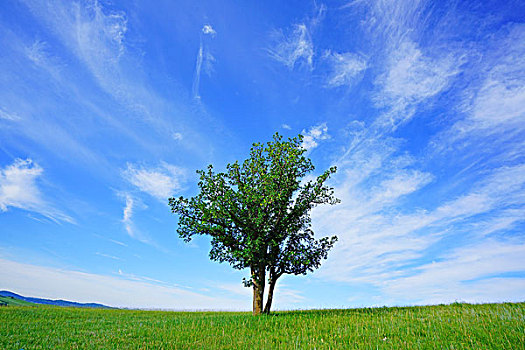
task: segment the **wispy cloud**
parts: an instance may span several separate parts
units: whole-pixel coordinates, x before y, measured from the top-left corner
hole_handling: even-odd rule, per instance
[[[295,24],[290,33],[285,34],[281,31],[277,31],[273,33],[275,44],[272,48],[268,49],[269,54],[272,58],[288,67],[288,68],[293,69],[298,62],[303,64],[312,69],[314,50],[311,35],[306,25],[304,24]]]
[[[115,10],[108,4],[103,4],[97,1],[77,2],[60,1],[56,0],[44,3],[32,0],[23,0],[39,22],[45,25],[58,40],[88,71],[102,90],[119,104],[125,107],[138,122],[144,122],[155,132],[168,137],[173,131],[173,119],[165,119],[166,110],[173,109],[174,103],[167,100],[152,87],[141,65],[142,54],[136,40],[130,44],[128,16],[125,11]],[[43,65],[53,76],[58,77],[56,66],[49,63],[45,42],[37,41],[27,51],[28,58],[38,65]],[[109,114],[96,111],[104,116],[105,120],[121,131],[128,134],[132,133],[127,126]],[[70,79],[61,79],[70,89],[72,84]],[[177,104],[176,108],[183,109],[182,105]],[[78,97],[81,102],[86,103],[84,99]]]
[[[122,210],[122,219],[120,220],[123,225],[125,230],[130,237],[142,243],[150,245],[162,251],[165,251],[165,249],[157,244],[151,237],[148,233],[143,230],[139,228],[135,221],[136,212],[139,210],[143,210],[148,208],[140,199],[133,196],[129,193],[123,192],[118,194],[119,197],[125,200],[125,204]],[[116,241],[110,239],[111,242],[121,245],[126,246],[125,244],[120,242]]]
[[[49,49],[48,44],[44,41],[39,40],[35,40],[33,43],[25,48],[25,53],[27,57],[33,64],[49,73],[55,80],[60,80],[61,72],[61,65],[56,58],[49,53]]]
[[[42,65],[43,61],[47,61],[48,54],[47,54],[45,50],[46,46],[46,43],[38,40],[33,42],[33,44],[26,49],[27,55],[28,58],[34,63],[38,65]]]
[[[185,180],[186,170],[162,161],[161,166],[154,168],[146,168],[142,166],[138,166],[128,163],[127,169],[122,172],[122,176],[141,191],[150,195],[163,202],[164,202],[177,191],[182,189],[182,185]]]
[[[411,303],[426,304],[460,301],[471,302],[501,302],[522,300],[522,293],[525,283],[523,279],[510,277],[504,278],[498,276],[505,274],[522,272],[525,261],[525,245],[515,242],[502,242],[494,240],[489,240],[458,248],[436,261],[417,267],[415,275],[397,278],[387,282],[384,288],[391,299],[404,300]]]
[[[216,36],[216,32],[209,23],[203,26],[201,33],[199,44],[199,48],[196,59],[194,78],[193,77],[192,94],[193,98],[200,99],[200,95],[199,91],[202,66],[204,64],[205,71],[209,75],[211,75],[213,68],[213,63],[215,60],[214,56],[211,53],[205,43],[205,37],[208,36],[212,38]]]
[[[404,198],[420,190],[433,180],[432,174],[415,169],[415,160],[406,154],[398,153],[400,144],[398,140],[384,136],[379,138],[369,134],[362,124],[358,124],[351,135],[352,139],[347,153],[336,162],[339,169],[338,182],[334,184],[337,197],[341,199],[341,204],[330,208],[316,208],[313,213],[314,229],[326,234],[337,234],[340,240],[320,273],[338,280],[353,281],[363,278],[380,281],[385,268],[389,271],[400,263],[418,257],[420,252],[437,239],[432,236],[418,236],[415,231],[426,225],[425,221],[418,218],[419,212],[416,208],[413,218],[401,215],[399,205]]]
[[[1,97],[3,104],[0,108],[0,122],[7,127],[2,130],[6,137],[28,141],[37,145],[39,150],[47,150],[54,151],[57,156],[69,162],[97,163],[100,168],[104,161],[104,157],[98,154],[95,146],[83,144],[84,137],[90,128],[86,127],[90,122],[91,118],[79,118],[73,122],[72,116],[88,115],[107,116],[100,109],[90,103],[89,98],[79,92],[79,78],[66,75],[72,72],[71,66],[62,62],[62,58],[56,54],[55,47],[42,40],[30,40],[21,35],[8,31],[2,44],[6,50],[8,61],[2,67],[2,73],[11,88],[0,90]],[[75,104],[75,111],[71,113],[67,111],[70,104]]]
[[[388,0],[359,0],[355,1],[350,1],[342,8],[362,8],[366,9],[364,17],[360,22],[369,37],[368,40],[376,40],[393,46],[407,39],[413,40],[420,33],[420,28],[424,26],[425,12],[427,9],[428,1],[424,0],[411,1],[407,0],[392,1]]]
[[[13,163],[0,170],[0,210],[6,212],[10,206],[12,207],[37,213],[50,219],[57,223],[61,221],[65,222],[74,223],[73,219],[59,210],[55,208],[46,200],[36,181],[42,176],[44,169],[30,159],[23,160],[21,159],[16,159]]]
[[[111,242],[118,245],[125,247],[129,246],[128,245],[120,241],[112,239],[107,239]]]
[[[339,234],[340,243],[320,274],[341,281],[361,281],[383,288],[386,282],[394,284],[400,283],[408,276],[418,276],[421,272],[420,268],[410,269],[405,267],[424,261],[429,248],[437,244],[445,245],[447,241],[456,240],[461,237],[478,242],[485,237],[490,237],[490,241],[485,241],[486,247],[499,244],[506,245],[512,250],[510,243],[500,242],[492,235],[498,228],[484,232],[475,224],[480,216],[489,214],[493,218],[505,218],[503,225],[511,225],[523,220],[523,208],[525,173],[524,165],[505,167],[493,171],[490,175],[476,183],[468,193],[443,203],[431,211],[414,208],[412,212],[404,214],[387,209],[398,205],[398,199],[419,189],[431,180],[427,176],[417,173],[407,173],[405,178],[399,177],[392,182],[384,183],[385,187],[371,191],[344,183],[342,187],[336,187],[336,191],[342,200],[341,207],[331,211],[327,210],[317,213],[314,222],[320,228]],[[388,200],[377,201],[377,196],[389,191],[394,191]],[[455,265],[449,261],[446,266],[468,269],[467,265],[458,265],[458,260]],[[485,277],[489,272],[480,271],[470,279]],[[503,263],[497,273],[507,273],[515,270],[506,270]],[[506,251],[501,251],[501,260],[512,259],[512,256],[504,256]],[[457,289],[456,296],[461,294],[462,289]],[[444,256],[442,258],[448,261],[450,257]],[[389,293],[388,287],[384,292]],[[455,294],[450,290],[449,295]]]
[[[182,287],[179,285],[171,284],[167,282],[157,279],[152,278],[150,277],[138,275],[130,273],[123,272],[122,269],[118,269],[118,275],[126,279],[134,281],[145,282],[149,283],[153,282],[153,283],[171,287]],[[187,289],[192,289],[189,287],[184,287]]]
[[[5,109],[0,107],[0,119],[2,119],[10,121],[17,121],[21,119],[18,115],[14,113],[10,113],[6,110]]]
[[[374,105],[378,110],[377,116],[367,123],[354,121],[344,134],[349,138],[341,156],[336,163],[340,169],[334,191],[343,202],[334,208],[315,208],[313,227],[324,234],[338,234],[340,240],[318,276],[348,283],[367,283],[380,292],[382,303],[431,303],[464,300],[473,302],[519,300],[524,281],[508,275],[522,271],[522,242],[507,234],[524,223],[525,169],[522,164],[524,103],[523,96],[523,60],[519,59],[525,52],[523,27],[515,25],[505,26],[506,35],[496,35],[493,43],[484,44],[491,50],[470,53],[454,48],[443,53],[439,44],[427,41],[423,45],[419,40],[420,29],[426,26],[426,2],[354,1],[350,6],[368,6],[367,18],[363,23],[371,40],[377,40],[374,49],[381,56],[372,63],[379,64],[379,75],[375,78]],[[460,113],[442,122],[444,126],[430,145],[453,155],[458,167],[467,164],[449,183],[423,163],[437,161],[435,152],[424,153],[419,160],[403,149],[404,140],[393,136],[399,126],[409,122],[422,108],[429,109],[433,101],[445,93],[459,96],[457,105],[447,106],[451,114]],[[457,92],[456,79],[466,79],[468,88]],[[436,196],[423,201],[410,201],[429,193]],[[438,28],[435,37],[446,36],[445,29]],[[428,190],[428,184],[437,185],[440,191]],[[485,151],[491,154],[490,163],[484,156]],[[442,193],[456,193],[455,197],[447,197]],[[501,285],[489,287],[494,281]]]
[[[362,73],[367,69],[367,62],[365,58],[357,54],[346,52],[348,53],[339,53],[328,50],[324,55],[323,58],[328,61],[331,70],[326,82],[327,87],[351,86],[357,82],[362,78]]]
[[[125,198],[126,202],[125,206],[123,210],[123,216],[122,221],[126,230],[126,231],[131,237],[135,237],[134,226],[132,219],[133,213],[133,209],[134,201],[132,197],[128,194],[126,194]]]
[[[275,30],[272,34],[273,45],[267,50],[270,57],[286,66],[290,69],[294,69],[297,64],[303,65],[310,69],[313,69],[313,58],[315,54],[314,45],[312,39],[312,33],[324,18],[326,11],[326,6],[322,4],[316,8],[316,13],[311,18],[307,18],[300,23],[296,23],[286,31],[280,30]]]
[[[418,109],[424,104],[428,104],[441,93],[449,88],[453,79],[459,72],[464,59],[461,51],[454,47],[444,50],[438,45],[433,45],[432,40],[422,43],[421,34],[428,26],[427,20],[432,12],[432,7],[428,1],[408,1],[404,0],[396,1],[378,0],[380,1],[350,1],[346,7],[364,9],[365,16],[361,22],[361,26],[369,41],[372,52],[368,55],[374,58],[373,64],[382,71],[375,79],[376,90],[373,99],[375,106],[382,110],[382,116],[376,120],[377,125],[387,129],[394,129],[412,119]],[[442,15],[444,21],[449,18]]]
[[[386,71],[376,79],[376,84],[379,89],[374,99],[377,107],[386,107],[387,110],[378,122],[395,128],[399,125],[408,121],[413,117],[416,109],[419,105],[442,92],[449,85],[451,78],[458,73],[457,66],[459,61],[452,57],[426,57],[414,42],[406,41],[396,47],[389,48],[389,56]]]
[[[473,77],[473,83],[466,92],[464,101],[461,110],[464,114],[465,118],[457,122],[450,130],[455,134],[448,137],[462,139],[466,137],[481,136],[500,134],[500,141],[515,137],[517,133],[525,131],[523,120],[525,116],[525,63],[522,58],[525,54],[525,25],[517,24],[508,27],[508,32],[505,36],[494,38],[492,44],[494,48],[485,53],[486,61],[478,64],[482,66],[483,73],[483,65],[488,65],[487,72],[481,75],[481,82],[478,86],[479,77]]]
[[[94,254],[102,257],[108,258],[113,260],[122,261],[123,259],[113,255],[103,253],[99,252],[97,252]]]
[[[403,198],[419,191],[435,179],[434,175],[414,168],[416,164],[410,155],[398,154],[402,140],[397,140],[386,135],[416,115],[417,109],[449,89],[453,80],[458,74],[465,59],[459,51],[443,54],[431,47],[422,47],[416,42],[417,34],[413,32],[420,27],[422,4],[397,3],[372,5],[376,21],[373,26],[393,43],[384,47],[385,69],[375,80],[377,89],[373,101],[380,111],[379,116],[367,126],[362,123],[353,126],[346,152],[339,160],[344,178],[335,189],[343,201],[339,208],[319,212],[314,222],[328,232],[339,233],[341,239],[322,274],[338,280],[367,282],[381,289],[385,296],[399,301],[402,292],[397,294],[395,290],[407,293],[413,280],[421,280],[421,288],[427,292],[428,300],[420,293],[421,301],[452,301],[460,295],[470,296],[466,291],[469,284],[463,280],[451,278],[447,294],[442,287],[432,296],[431,292],[435,285],[429,281],[443,280],[444,276],[421,277],[428,251],[439,245],[447,253],[446,242],[459,235],[480,239],[490,237],[523,221],[523,206],[519,198],[523,198],[523,170],[521,165],[498,167],[489,172],[485,170],[463,195],[448,200],[438,199],[434,210],[403,206]],[[466,131],[467,126],[485,128],[488,121],[497,121],[498,127],[511,125],[522,112],[520,84],[516,82],[515,66],[506,62],[489,71],[489,76],[473,99],[467,119],[456,123],[453,130]],[[510,63],[520,56],[518,46],[509,42],[505,45]],[[444,266],[457,266],[462,262],[446,254],[442,257]],[[439,141],[448,145],[456,136],[449,133]],[[485,246],[506,244],[492,237]],[[501,264],[497,274],[513,272]],[[516,284],[505,292],[507,296],[516,294]],[[513,258],[501,250],[501,261]],[[485,296],[477,301],[490,300],[492,289]],[[485,272],[479,271],[472,279],[486,276]],[[492,118],[496,109],[503,113],[496,118]],[[514,31],[511,35],[516,43],[518,34]],[[421,266],[412,270],[406,266]],[[460,253],[466,248],[457,248]],[[465,132],[464,136],[473,137]]]
[[[119,63],[126,51],[125,39],[128,28],[126,13],[121,11],[110,11],[102,6],[98,1],[91,1],[87,3],[74,3],[55,1],[45,4],[36,1],[28,0],[24,3],[42,20],[51,27],[61,39],[88,68],[103,89],[115,97],[129,101],[129,90],[124,88],[124,76]],[[45,44],[37,42],[28,53],[38,62]]]
[[[200,99],[199,90],[200,80],[201,70],[203,58],[203,50],[202,39],[201,41],[197,55],[196,59],[195,70],[192,88],[192,92],[193,98],[198,99]]]
[[[245,83],[258,85],[234,84],[240,89],[247,88],[258,96],[271,86],[277,110],[282,97],[297,97],[295,101],[310,99],[305,105],[293,104],[304,117],[304,147],[309,151],[326,145],[330,150],[327,160],[338,166],[338,172],[331,180],[341,205],[315,208],[312,221],[317,234],[337,234],[340,240],[317,275],[325,280],[370,286],[387,302],[402,302],[413,284],[416,302],[445,302],[460,298],[479,302],[495,296],[515,298],[524,287],[516,267],[521,261],[525,207],[523,152],[525,145],[525,60],[525,27],[502,14],[503,3],[493,8],[467,3],[457,6],[425,0],[355,0],[341,10],[318,6],[312,16],[285,19],[289,23],[272,32],[273,44],[257,42],[253,32],[246,32],[256,47],[267,47],[264,58],[294,74],[260,79],[260,70],[247,72]],[[152,77],[187,75],[188,71],[171,74],[172,65],[145,65],[167,61],[150,50],[139,37],[155,27],[135,25],[135,13],[116,10],[119,5],[93,0],[77,2],[23,0],[41,30],[36,39],[33,31],[13,27],[1,41],[9,55],[1,75],[8,84],[1,97],[0,120],[7,143],[1,147],[8,154],[34,154],[43,160],[50,152],[76,165],[90,159],[92,175],[121,188],[123,176],[127,190],[119,195],[117,224],[136,240],[152,244],[145,237],[149,226],[141,215],[145,200],[158,200],[162,203],[185,188],[184,169],[165,163],[130,163],[116,170],[109,158],[125,149],[134,153],[133,159],[148,159],[165,151],[202,150],[198,132],[212,132],[196,119],[197,133],[177,118],[188,110],[162,97],[178,80],[170,78],[157,86]],[[62,221],[45,182],[43,169],[29,160],[0,168],[0,210],[28,210],[25,215],[43,222]],[[196,29],[194,66],[188,67],[192,85],[170,94],[170,99],[186,95],[182,104],[197,108],[207,75],[212,74],[215,63],[211,44],[224,45],[224,41],[214,41],[217,33],[210,23]],[[304,73],[312,84],[281,84]],[[223,157],[221,149],[206,149],[202,157]],[[181,163],[194,161],[182,153],[176,157]],[[347,92],[358,83],[361,88],[350,96]],[[326,123],[311,122],[321,114]],[[283,132],[298,124],[282,124]],[[231,44],[221,48],[227,55]],[[251,69],[256,57],[249,56]],[[241,69],[244,57],[237,57]],[[177,27],[177,36],[186,34]],[[434,281],[444,280],[442,288]]]

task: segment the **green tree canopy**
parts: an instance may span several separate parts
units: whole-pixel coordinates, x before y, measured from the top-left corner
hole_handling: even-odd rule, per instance
[[[236,269],[250,269],[250,277],[244,280],[245,287],[253,287],[253,314],[270,313],[276,281],[284,274],[304,274],[319,267],[336,241],[336,236],[315,239],[311,227],[310,210],[318,204],[335,204],[340,201],[334,197],[333,188],[325,185],[326,180],[336,171],[336,167],[331,167],[314,180],[302,182],[303,178],[315,169],[311,160],[303,155],[306,151],[301,145],[303,137],[299,135],[286,141],[276,132],[272,141],[265,144],[256,143],[251,147],[250,157],[241,164],[237,162],[227,165],[225,172],[215,173],[212,164],[205,170],[199,170],[200,180],[197,184],[201,192],[192,198],[170,198],[169,203],[173,213],[179,214],[178,235],[188,243],[194,235],[207,235],[211,237],[210,259],[222,262],[228,262]],[[263,304],[266,279],[269,287],[266,305],[263,310]]]

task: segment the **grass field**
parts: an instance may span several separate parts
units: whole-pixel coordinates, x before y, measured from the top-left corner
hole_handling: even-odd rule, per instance
[[[223,349],[408,349],[525,349],[525,303],[508,303],[476,305],[459,304],[419,307],[382,308],[277,312],[269,316],[254,317],[247,313],[211,312],[175,312],[66,308],[45,306],[31,307],[8,306],[0,308],[0,349]]]

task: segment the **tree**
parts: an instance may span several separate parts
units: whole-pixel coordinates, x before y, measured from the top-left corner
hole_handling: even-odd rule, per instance
[[[172,212],[179,215],[178,235],[188,243],[194,235],[207,235],[211,237],[210,259],[229,263],[236,269],[250,269],[250,279],[243,279],[245,287],[253,287],[253,314],[270,313],[276,281],[284,274],[304,274],[319,267],[322,259],[326,259],[328,252],[337,240],[336,236],[316,240],[311,229],[310,210],[318,204],[335,204],[340,201],[334,197],[333,188],[325,185],[326,180],[336,171],[336,167],[331,167],[315,179],[302,183],[301,179],[314,170],[311,160],[304,156],[305,150],[301,145],[303,137],[299,135],[286,141],[277,132],[273,137],[273,141],[265,144],[253,143],[249,157],[241,165],[238,161],[227,165],[226,172],[215,173],[212,164],[205,170],[198,170],[200,194],[190,198],[168,198]],[[263,310],[263,303],[266,279],[269,287],[266,305]]]

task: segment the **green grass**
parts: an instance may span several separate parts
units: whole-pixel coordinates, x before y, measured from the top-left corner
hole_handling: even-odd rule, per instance
[[[478,305],[460,304],[420,307],[300,311],[277,312],[270,316],[253,317],[248,313],[202,312],[173,312],[68,308],[41,306],[37,308],[17,307],[0,307],[0,349],[216,349],[376,349],[525,349],[525,303],[507,303]]]
[[[21,300],[11,297],[0,296],[0,305],[3,306],[7,305],[8,306],[37,306],[37,304]]]

